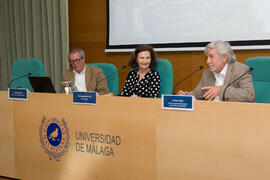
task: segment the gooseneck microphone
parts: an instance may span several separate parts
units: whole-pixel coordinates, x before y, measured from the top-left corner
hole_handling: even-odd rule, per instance
[[[30,73],[26,74],[23,75],[11,80],[9,83],[8,88],[10,88],[12,82],[13,82],[20,79],[25,78],[23,77],[28,77],[32,75],[31,71]]]
[[[118,69],[110,74],[106,77],[106,76],[97,82],[98,83],[102,82],[103,80],[107,79],[116,73],[117,73],[122,70],[128,67],[126,66],[128,65],[125,65],[123,66],[119,69]]]
[[[222,101],[225,101],[225,92],[227,88],[231,86],[231,85],[237,81],[245,75],[252,71],[252,70],[255,68],[251,67],[249,69],[240,76],[226,86],[224,89],[222,97]]]
[[[173,89],[173,94],[175,94],[175,88],[184,81],[195,73],[199,71],[203,68],[203,66],[199,66],[196,70],[187,75],[184,79],[181,80],[177,83],[176,84]]]

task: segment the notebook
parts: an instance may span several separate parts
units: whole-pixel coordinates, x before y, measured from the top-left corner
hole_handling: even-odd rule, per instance
[[[50,78],[51,77],[28,77],[29,80],[31,84],[34,91],[35,92],[54,93],[56,93],[55,89]]]

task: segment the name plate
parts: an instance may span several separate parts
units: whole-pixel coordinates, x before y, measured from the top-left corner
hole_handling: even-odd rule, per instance
[[[8,99],[17,100],[28,100],[28,89],[20,88],[19,89],[13,88],[8,88]]]
[[[97,93],[95,92],[73,92],[73,103],[76,104],[85,104],[96,105],[96,101]]]
[[[184,96],[178,95],[162,95],[162,109],[177,110],[193,111],[194,109],[194,100],[193,96],[185,95]]]

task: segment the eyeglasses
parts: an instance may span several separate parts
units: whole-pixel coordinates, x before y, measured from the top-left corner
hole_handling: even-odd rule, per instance
[[[80,59],[75,59],[73,60],[69,59],[69,62],[73,64],[78,63],[82,60],[82,56]]]

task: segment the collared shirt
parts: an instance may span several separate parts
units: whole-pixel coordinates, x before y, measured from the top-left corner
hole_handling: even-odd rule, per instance
[[[215,85],[216,86],[222,86],[224,83],[225,78],[228,66],[228,64],[226,64],[222,71],[219,73],[217,73],[213,72],[216,80]],[[212,100],[215,101],[219,101],[219,96],[217,96]]]
[[[85,66],[83,70],[83,71],[79,73],[74,70],[73,71],[75,75],[75,86],[77,90],[78,91],[82,91],[86,92],[87,91],[85,81]]]

